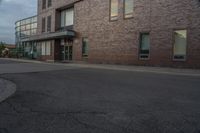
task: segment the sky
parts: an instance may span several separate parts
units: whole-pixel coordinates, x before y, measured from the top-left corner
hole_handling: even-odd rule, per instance
[[[37,0],[0,0],[0,42],[2,41],[7,43],[8,44],[15,44],[15,22],[19,20],[24,18],[33,16],[37,14]]]

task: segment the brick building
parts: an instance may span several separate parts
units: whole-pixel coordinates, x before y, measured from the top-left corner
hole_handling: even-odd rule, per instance
[[[200,68],[200,0],[38,0],[37,29],[37,35],[32,36],[22,39],[23,44],[34,42],[36,45],[34,49],[40,54],[37,59],[44,60],[49,60],[53,61],[60,60],[87,61],[93,63],[130,64],[140,65],[161,66],[181,67]]]

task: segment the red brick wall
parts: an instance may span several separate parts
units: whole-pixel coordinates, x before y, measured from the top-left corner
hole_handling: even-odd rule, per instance
[[[123,20],[123,0],[120,0],[120,7],[121,7],[118,21],[110,22],[109,19],[109,0],[86,0],[88,1],[81,2],[75,5],[76,9],[75,16],[75,31],[79,32],[80,35],[78,44],[80,45],[79,49],[81,49],[81,37],[89,37],[90,48],[89,49],[89,61],[95,63],[130,64],[142,65],[161,66],[186,67],[196,67],[200,68],[200,2],[196,0],[135,0],[134,11],[134,17],[130,19]],[[173,29],[188,29],[188,39],[187,60],[184,62],[178,62],[173,61]],[[145,61],[138,60],[138,54],[139,38],[140,32],[150,32],[151,43],[150,54],[150,59]],[[81,59],[78,56],[77,59]]]
[[[199,0],[134,0],[134,17],[130,19],[123,19],[123,0],[119,0],[120,2],[119,17],[117,21],[111,22],[109,20],[109,0],[84,0],[75,4],[75,16],[74,29],[77,33],[77,37],[74,39],[73,60],[82,60],[82,37],[89,37],[89,54],[88,61],[92,63],[101,63],[124,64],[148,65],[155,66],[162,66],[185,67],[191,67],[200,68],[200,4]],[[187,60],[184,62],[177,62],[173,61],[173,29],[188,29],[188,39]],[[151,43],[150,54],[150,59],[145,61],[138,60],[138,56],[139,36],[140,32],[150,32]],[[53,0],[53,7],[44,11],[41,10],[41,0],[39,0],[39,26],[41,22],[40,20],[42,16],[48,16],[49,13],[56,14],[54,10],[78,0]],[[55,30],[56,20],[54,15],[52,25],[53,31]]]

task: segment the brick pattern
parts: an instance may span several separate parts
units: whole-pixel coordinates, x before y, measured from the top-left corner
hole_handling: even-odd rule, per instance
[[[82,55],[82,37],[89,37],[89,54],[88,61],[92,63],[126,64],[128,64],[158,66],[185,67],[196,68],[200,68],[200,4],[199,0],[134,0],[134,11],[133,18],[129,19],[123,19],[123,0],[120,0],[119,11],[119,17],[117,21],[109,22],[109,0],[82,0],[80,3],[79,0],[52,0],[52,7],[42,11],[42,0],[38,0],[38,34],[41,34],[41,18],[47,16],[52,15],[52,32],[56,31],[56,27],[60,24],[58,14],[56,9],[69,5],[74,2],[77,2],[75,5],[74,29],[77,33],[77,37],[74,39],[73,54],[73,60],[83,60]],[[188,29],[187,61],[183,62],[173,61],[173,29]],[[150,32],[151,43],[150,52],[150,59],[143,61],[138,59],[139,36],[141,32]],[[55,45],[59,45],[57,42]]]

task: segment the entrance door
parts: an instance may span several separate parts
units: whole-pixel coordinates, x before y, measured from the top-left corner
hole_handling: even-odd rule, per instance
[[[72,60],[72,53],[73,47],[68,45],[67,45],[65,46],[64,47],[64,60]]]
[[[73,43],[72,41],[67,41],[64,45],[63,47],[62,45],[62,60],[67,61],[71,61],[73,57],[73,45],[72,47]]]

